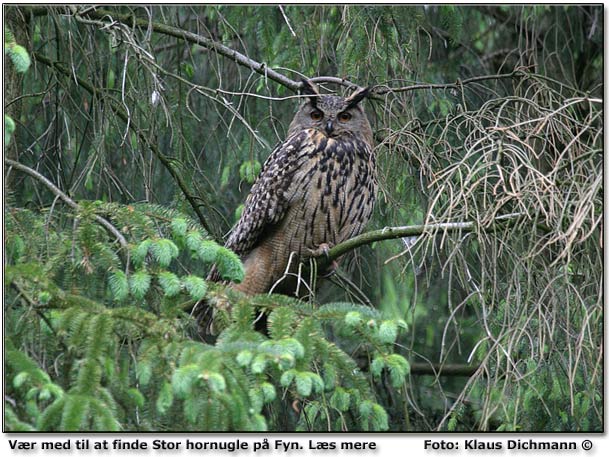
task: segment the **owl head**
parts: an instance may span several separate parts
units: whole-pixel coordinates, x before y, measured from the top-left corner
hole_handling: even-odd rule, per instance
[[[369,94],[369,88],[360,88],[346,98],[338,96],[321,94],[317,86],[309,80],[302,80],[301,94],[306,95],[305,101],[300,107],[289,127],[288,136],[304,129],[315,129],[330,138],[337,140],[360,136],[366,143],[372,144],[372,130],[363,108],[360,102]]]

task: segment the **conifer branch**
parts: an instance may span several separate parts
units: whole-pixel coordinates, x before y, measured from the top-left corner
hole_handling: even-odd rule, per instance
[[[245,67],[274,81],[295,92],[299,90],[302,85],[301,81],[289,78],[267,66],[265,62],[259,62],[236,50],[202,35],[164,24],[152,21],[147,18],[139,18],[131,14],[124,14],[97,8],[89,7],[82,11],[78,11],[76,7],[71,7],[71,14],[78,20],[94,19],[100,21],[100,25],[108,28],[116,22],[142,28],[184,40],[189,43],[199,45],[233,61],[237,64]],[[319,76],[310,79],[315,83],[330,83],[342,85],[351,88],[360,87],[355,84],[343,78],[328,76]],[[29,7],[28,10],[35,16],[48,14],[48,7]],[[377,98],[376,94],[371,94],[371,98]]]
[[[80,11],[75,7],[70,7],[71,13],[78,21],[90,23],[94,20],[99,21],[99,26],[110,27],[115,23],[119,23],[141,28],[181,39],[185,41],[208,49],[276,82],[295,92],[301,88],[302,82],[291,79],[267,66],[265,62],[259,62],[240,52],[210,38],[172,26],[152,21],[148,18],[139,18],[132,14],[126,14],[93,7]],[[523,68],[518,68],[509,73],[493,75],[485,75],[445,84],[419,83],[409,86],[393,88],[382,84],[374,86],[370,93],[369,98],[380,99],[388,93],[405,92],[414,90],[445,89],[461,89],[467,84],[480,82],[488,80],[521,77],[525,77],[530,74]],[[358,86],[347,79],[329,76],[320,76],[311,78],[312,82],[338,84],[350,88],[357,88]],[[29,7],[30,12],[34,15],[48,14],[47,7]]]
[[[113,99],[109,98],[110,102],[109,105],[113,111],[150,149],[168,171],[177,184],[192,208],[200,222],[210,236],[217,238],[216,234],[210,227],[200,209],[195,196],[191,194],[188,187],[179,172],[173,164],[172,159],[163,154],[154,143],[149,140],[144,133],[123,109]],[[73,75],[69,70],[58,62],[54,62],[39,53],[33,53],[36,60],[59,71],[71,79],[74,79],[78,85],[95,97],[101,96],[101,91],[90,83],[77,76]]]
[[[245,67],[296,92],[302,87],[302,82],[289,78],[267,66],[266,62],[259,62],[236,50],[204,36],[175,27],[151,21],[146,18],[137,18],[130,14],[122,14],[100,9],[87,9],[84,13],[72,8],[72,13],[77,19],[85,17],[100,20],[109,20],[147,29],[151,29],[156,32],[182,39],[187,42],[201,46],[233,61],[237,64]],[[319,76],[310,79],[315,83],[330,83],[342,85],[351,88],[360,87],[355,84],[343,78],[327,76]],[[111,23],[101,25],[109,26]],[[370,96],[375,99],[374,94]]]
[[[28,175],[40,182],[50,190],[54,194],[62,200],[69,206],[78,212],[81,209],[79,205],[44,176],[35,170],[11,159],[5,158],[4,162],[7,166],[11,167]],[[125,238],[116,227],[113,226],[109,221],[98,215],[93,215],[94,219],[116,238],[123,249],[128,250],[128,244]]]
[[[83,17],[102,20],[111,20],[107,25],[111,25],[112,22],[116,21],[136,27],[140,27],[147,30],[151,29],[156,32],[182,39],[190,43],[199,45],[217,53],[270,79],[294,91],[298,90],[302,84],[300,81],[295,81],[268,67],[266,63],[262,62],[258,62],[239,52],[238,51],[204,36],[175,27],[151,21],[147,18],[139,18],[132,14],[123,14],[112,11],[101,9],[89,9],[82,13],[74,9],[71,13],[76,17]]]

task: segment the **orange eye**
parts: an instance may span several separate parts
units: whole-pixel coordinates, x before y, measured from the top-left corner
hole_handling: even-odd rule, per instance
[[[338,120],[341,122],[345,122],[349,121],[352,117],[352,116],[350,113],[346,112],[340,112],[338,116]]]
[[[323,118],[323,114],[321,111],[315,110],[310,113],[311,120],[318,121],[322,119]]]

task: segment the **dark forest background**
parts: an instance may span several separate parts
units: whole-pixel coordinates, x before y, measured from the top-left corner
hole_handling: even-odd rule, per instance
[[[278,6],[67,6],[4,6],[4,404],[5,430],[181,431],[185,430],[358,431],[603,431],[603,196],[603,6],[594,6]],[[297,106],[299,81],[311,77],[328,93],[348,94],[355,85],[373,88],[365,107],[374,129],[381,190],[367,238],[342,261],[339,271],[303,301],[277,295],[246,297],[205,279],[214,262],[225,278],[238,280],[243,273],[239,259],[222,245],[261,166],[275,144],[282,140]],[[205,328],[200,309],[213,309],[213,338]],[[259,310],[268,315],[268,335],[255,330]]]

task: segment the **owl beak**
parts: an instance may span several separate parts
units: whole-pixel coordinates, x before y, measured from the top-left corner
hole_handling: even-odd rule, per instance
[[[332,121],[328,121],[326,124],[325,129],[326,134],[329,136],[333,133],[334,129],[334,126]]]

